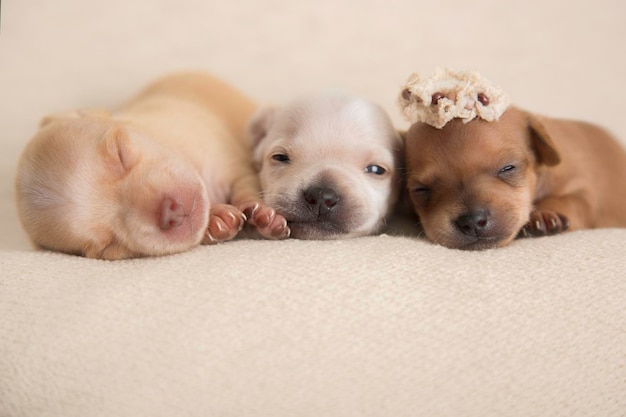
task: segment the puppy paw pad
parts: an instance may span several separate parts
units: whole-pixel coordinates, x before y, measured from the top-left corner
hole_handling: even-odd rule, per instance
[[[231,240],[242,230],[246,222],[246,217],[243,213],[233,206],[227,205],[217,205],[211,208],[209,216],[209,222],[203,243],[208,244]]]
[[[242,208],[243,213],[247,216],[249,224],[256,228],[259,233],[265,238],[272,239],[283,239],[289,237],[290,233],[290,230],[284,217],[276,212],[272,207],[257,202],[255,203],[251,203]]]

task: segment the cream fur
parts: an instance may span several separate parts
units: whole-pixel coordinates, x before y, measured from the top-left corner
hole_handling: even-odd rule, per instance
[[[258,203],[258,184],[244,136],[245,123],[256,108],[252,101],[231,87],[206,74],[178,74],[156,81],[113,114],[103,111],[72,111],[44,118],[40,129],[24,151],[19,164],[16,186],[17,204],[23,226],[36,244],[49,249],[106,259],[169,254],[186,250],[202,242],[208,243],[233,238],[242,227],[246,219],[242,211],[246,205]]]

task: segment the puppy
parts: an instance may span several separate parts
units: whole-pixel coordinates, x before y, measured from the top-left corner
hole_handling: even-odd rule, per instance
[[[16,180],[16,202],[23,227],[36,245],[47,249],[109,260],[145,256],[163,255],[184,251],[200,243],[210,243],[232,239],[247,221],[243,211],[256,208],[250,220],[265,237],[281,238],[288,236],[289,230],[284,219],[259,202],[259,187],[245,136],[246,123],[257,107],[251,100],[233,88],[206,74],[189,73],[173,75],[157,81],[113,114],[103,111],[73,111],[44,118],[37,133],[26,147],[19,162]]]
[[[325,239],[346,238],[371,234],[379,230],[396,198],[399,178],[398,167],[402,145],[400,136],[394,129],[388,116],[380,107],[362,98],[336,93],[327,93],[300,99],[282,108],[266,108],[259,111],[251,122],[249,131],[265,203],[286,218],[293,237],[301,239]]]
[[[449,121],[441,129],[419,122],[412,125],[406,135],[407,184],[411,200],[426,235],[431,241],[451,248],[468,249],[481,249],[505,246],[517,236],[535,236],[552,235],[563,231],[602,227],[626,227],[626,152],[606,131],[587,123],[543,117],[510,106],[498,120],[488,121],[478,118],[465,123],[458,118]],[[410,101],[412,93],[405,90],[401,100]],[[444,93],[432,98],[433,105]]]

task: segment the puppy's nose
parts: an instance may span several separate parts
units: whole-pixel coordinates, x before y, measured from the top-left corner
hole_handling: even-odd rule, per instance
[[[160,205],[159,223],[159,227],[163,230],[167,230],[178,226],[182,223],[185,216],[184,211],[184,207],[175,200],[168,197],[163,199]]]
[[[334,190],[324,187],[310,187],[304,191],[304,199],[311,209],[315,212],[321,215],[326,214],[335,208],[339,202],[340,198]]]
[[[485,210],[478,210],[459,216],[454,222],[457,229],[466,235],[475,236],[479,236],[484,233],[489,226],[489,213]]]

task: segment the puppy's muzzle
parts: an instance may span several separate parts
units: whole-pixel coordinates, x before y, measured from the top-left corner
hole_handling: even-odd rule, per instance
[[[333,189],[325,187],[310,187],[303,191],[303,198],[310,210],[317,214],[321,218],[327,217],[335,210],[336,210],[340,202],[340,197]]]
[[[492,227],[493,223],[487,210],[482,210],[477,210],[466,213],[458,217],[454,222],[455,228],[463,234],[468,236],[480,238],[484,236],[488,236]]]

